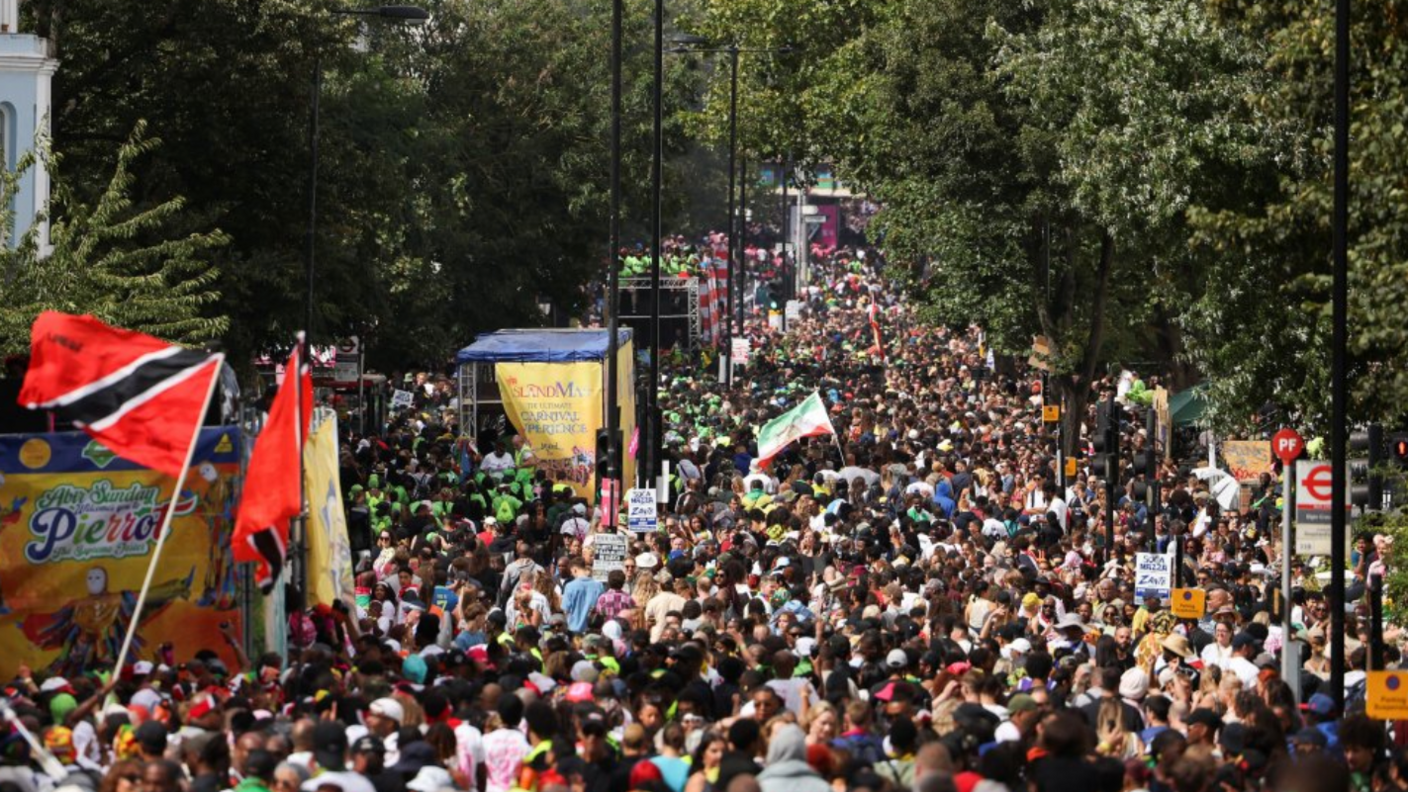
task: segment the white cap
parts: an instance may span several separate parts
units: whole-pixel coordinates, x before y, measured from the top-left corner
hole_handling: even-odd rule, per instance
[[[153,664],[149,661],[139,661],[133,665],[133,673],[136,675],[146,675],[151,674],[154,669]]]
[[[65,678],[56,676],[45,680],[41,685],[40,692],[45,693],[63,689],[71,685]]]
[[[891,650],[887,656],[886,661],[887,666],[896,669],[903,668],[908,665],[908,658],[905,652],[901,649],[897,649]]]
[[[659,563],[657,556],[653,553],[648,552],[640,554],[636,558],[637,569],[646,570],[654,569]]]
[[[381,698],[372,702],[368,709],[370,713],[391,719],[399,725],[403,722],[404,716],[404,710],[401,704],[393,698]]]
[[[456,786],[451,776],[445,769],[432,765],[427,765],[419,770],[416,776],[405,784],[406,788],[415,792],[438,792],[442,789],[452,789]]]
[[[302,792],[314,792],[327,787],[337,788],[343,792],[375,792],[375,788],[367,778],[358,773],[342,771],[344,772],[325,772],[314,778],[310,778],[301,785]]]

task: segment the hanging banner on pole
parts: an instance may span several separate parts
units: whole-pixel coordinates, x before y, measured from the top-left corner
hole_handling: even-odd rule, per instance
[[[309,507],[307,530],[309,604],[330,606],[337,601],[343,601],[354,613],[355,597],[351,547],[340,486],[336,418],[331,416],[311,430],[304,451],[305,485]]]
[[[126,461],[80,431],[31,435],[0,435],[0,678],[12,678],[20,664],[50,675],[79,676],[90,670],[111,670],[123,641],[165,510],[171,507],[172,477]],[[235,426],[202,429],[183,491],[175,501],[171,536],[160,559],[128,660],[164,661],[157,649],[171,641],[176,662],[190,660],[200,649],[216,649],[228,665],[235,660],[221,634],[220,623],[231,622],[237,637],[243,630],[230,547],[240,454],[240,432]]]

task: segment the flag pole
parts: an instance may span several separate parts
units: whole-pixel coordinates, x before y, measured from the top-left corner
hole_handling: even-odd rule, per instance
[[[294,429],[295,453],[299,463],[299,504],[300,512],[296,520],[296,533],[291,526],[290,534],[293,563],[293,578],[296,610],[301,613],[306,605],[308,582],[307,557],[307,530],[310,508],[306,487],[306,476],[304,455],[304,417],[312,406],[304,404],[304,391],[302,385],[303,368],[307,367],[311,383],[312,371],[310,329],[297,334],[299,358],[294,375],[295,392],[297,397]],[[285,387],[289,383],[286,372]],[[311,420],[308,427],[311,433]]]
[[[208,411],[224,360],[224,355],[217,353],[211,357],[215,370],[210,377],[207,393],[196,421],[186,453],[185,460],[177,476],[172,496],[163,516],[157,539],[131,619],[125,638],[116,659],[113,672],[120,675],[127,655],[141,622],[141,616],[149,590],[167,538],[176,507],[197,447],[205,416]]]

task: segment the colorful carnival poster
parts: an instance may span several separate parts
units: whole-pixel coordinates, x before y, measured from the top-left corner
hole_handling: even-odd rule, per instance
[[[21,665],[52,674],[70,675],[111,667],[130,623],[164,511],[172,502],[173,479],[122,459],[81,432],[0,436],[0,678],[10,678]],[[239,635],[241,628],[230,543],[238,477],[241,439],[237,427],[204,428],[181,497],[175,499],[172,534],[162,552],[130,658],[161,661],[160,647],[169,641],[176,662],[191,659],[200,649],[215,649],[229,665],[234,659],[219,629],[229,621]]]
[[[568,482],[579,496],[591,498],[595,463],[595,432],[601,426],[603,375],[601,362],[536,363],[495,363],[495,371],[506,413],[517,431],[527,439],[550,481],[557,482],[559,472],[566,472]]]

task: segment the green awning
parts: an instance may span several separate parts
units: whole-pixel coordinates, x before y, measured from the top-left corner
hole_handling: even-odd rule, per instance
[[[1206,412],[1207,405],[1206,386],[1201,384],[1174,394],[1169,397],[1169,409],[1170,419],[1175,426],[1181,426],[1191,424],[1200,420]]]

